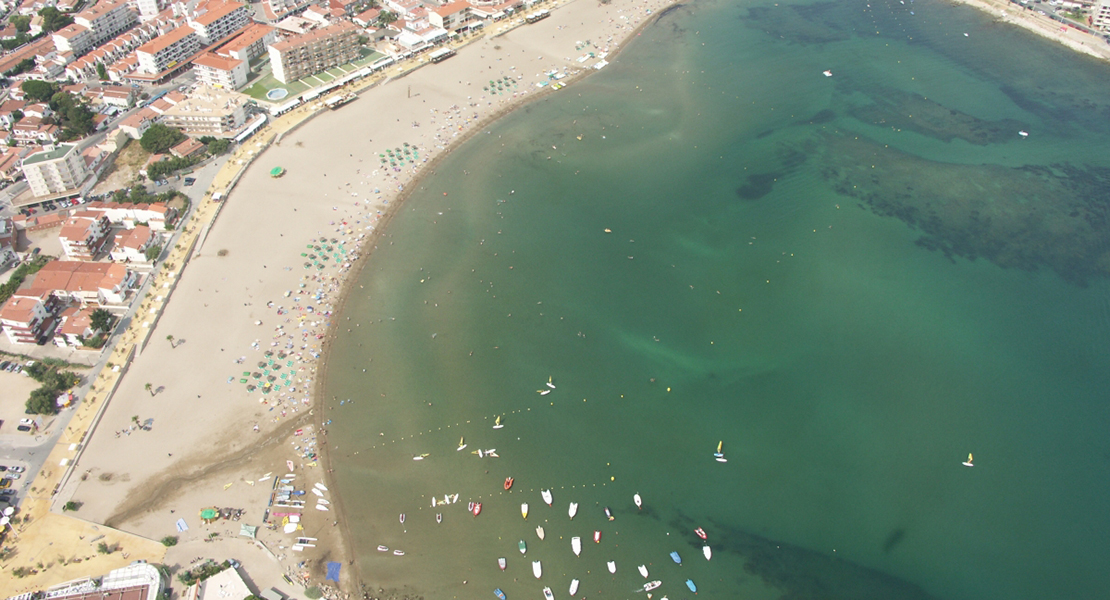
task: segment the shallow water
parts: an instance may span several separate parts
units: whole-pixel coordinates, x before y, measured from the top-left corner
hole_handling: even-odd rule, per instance
[[[634,567],[644,563],[669,597],[684,598],[687,577],[712,598],[1096,598],[1110,583],[1104,569],[1110,527],[1105,363],[1110,332],[1106,245],[1108,68],[965,9],[934,2],[739,3],[710,1],[671,11],[604,71],[504,119],[447,159],[391,224],[344,311],[359,326],[337,338],[329,365],[327,394],[354,402],[329,408],[336,474],[367,585],[432,597],[540,597],[543,584],[564,598],[572,576],[582,580],[581,595],[623,598],[645,582]],[[704,526],[715,555],[706,563],[692,529]],[[458,504],[431,508],[431,496],[460,493]],[[582,558],[571,554],[569,538],[583,537]],[[407,551],[403,558],[376,552],[378,544]],[[477,458],[477,448],[496,448],[500,458]],[[465,512],[472,499],[484,503],[478,518]],[[544,563],[541,582],[531,576],[532,560]],[[552,509],[539,498],[544,487],[554,490]],[[569,501],[581,504],[576,519],[566,518]],[[729,462],[712,460],[720,440]],[[960,466],[973,451],[975,468]]]

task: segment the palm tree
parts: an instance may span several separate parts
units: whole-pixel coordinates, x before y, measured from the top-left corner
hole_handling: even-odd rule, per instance
[[[139,417],[138,415],[134,415],[131,417],[131,421],[137,426],[139,423]]]
[[[146,383],[144,387],[146,391],[147,391],[151,394],[152,398],[155,394],[152,388],[153,387],[151,383]]]
[[[171,335],[167,335],[166,339],[171,343],[171,348],[176,348],[176,346],[174,343],[174,337],[171,333]]]

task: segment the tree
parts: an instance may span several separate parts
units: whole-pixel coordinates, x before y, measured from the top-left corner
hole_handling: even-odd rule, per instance
[[[14,15],[9,20],[10,22],[15,28],[18,33],[25,33],[29,32],[30,28],[31,17],[28,15]]]
[[[113,318],[110,312],[102,308],[98,308],[91,313],[90,318],[90,323],[94,330],[99,331],[108,331],[112,325]]]
[[[63,508],[63,512],[70,511],[78,511],[81,507],[83,503],[74,501],[69,501],[64,504]]]
[[[384,26],[388,25],[396,21],[398,18],[398,16],[389,11],[383,10],[379,13],[378,19],[379,23]]]
[[[145,257],[148,261],[153,262],[159,257],[162,251],[162,245],[154,245],[145,250]]]
[[[170,547],[175,546],[178,542],[178,536],[167,536],[161,539],[161,543],[166,547]]]
[[[44,31],[52,33],[69,25],[74,22],[73,18],[63,13],[53,6],[48,6],[39,11],[39,15],[44,18],[42,26]]]
[[[173,146],[185,140],[186,136],[177,129],[156,123],[152,125],[142,136],[140,140],[140,144],[143,149],[153,154],[160,154],[165,152]]]
[[[110,554],[115,549],[110,547],[104,542],[100,542],[97,547],[97,551],[101,554]]]
[[[31,70],[35,67],[36,63],[34,59],[30,58],[26,58],[19,62],[15,66],[4,73],[4,77],[13,77]]]
[[[152,397],[156,394],[155,393],[152,388],[153,388],[152,384],[151,383],[147,383],[144,385],[144,389],[150,393]]]
[[[103,63],[98,62],[96,66],[97,73],[99,80],[104,81],[110,80],[108,75],[105,67]]]
[[[41,387],[32,391],[25,405],[25,409],[28,414],[41,414],[52,415],[57,414],[58,411],[55,400],[56,396],[53,390],[45,387]]]
[[[134,414],[131,418],[132,423],[137,426],[139,425],[139,416]]]
[[[171,333],[171,335],[167,335],[166,339],[170,343],[172,348],[176,348],[176,346],[174,342],[174,337]]]
[[[226,139],[216,139],[206,143],[207,145],[207,150],[210,155],[214,156],[222,154],[227,151],[230,145],[230,141]]]
[[[58,92],[58,85],[51,82],[36,80],[29,80],[22,83],[21,88],[28,98],[42,102],[46,102],[51,100]]]

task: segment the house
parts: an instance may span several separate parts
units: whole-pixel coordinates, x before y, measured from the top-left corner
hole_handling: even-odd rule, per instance
[[[130,229],[125,229],[115,234],[114,244],[110,254],[112,261],[134,263],[147,263],[152,262],[146,258],[146,251],[157,243],[158,239],[149,226],[140,225]]]
[[[63,251],[68,260],[93,260],[102,251],[110,236],[110,223],[107,217],[101,213],[82,210],[75,213],[63,223],[59,236]]]
[[[159,114],[148,107],[132,114],[119,123],[118,128],[132,138],[138,140],[150,128]]]
[[[171,154],[179,158],[183,158],[204,152],[207,146],[194,138],[188,138],[170,149]]]
[[[193,28],[186,26],[181,26],[140,46],[135,52],[141,72],[151,75],[155,75],[173,67],[188,59],[200,49],[200,39]]]
[[[84,305],[97,304],[102,305],[119,305],[125,302],[127,292],[136,286],[139,279],[137,274],[120,263],[85,262],[81,261],[50,261],[37,272],[28,287],[28,292],[40,295],[49,294],[63,302],[74,301]]]
[[[39,294],[18,291],[0,307],[0,324],[8,338],[13,344],[43,344],[53,332],[56,322],[53,312],[59,302],[48,294]]]
[[[432,10],[428,13],[428,20],[433,26],[448,30],[455,30],[464,25],[472,19],[471,9],[471,5],[464,0],[458,0]]]
[[[103,213],[113,225],[121,225],[128,228],[133,228],[143,223],[147,224],[153,231],[163,231],[173,225],[177,215],[177,211],[163,203],[139,204],[108,202],[94,202],[83,205],[86,211]]]
[[[92,328],[92,313],[97,309],[90,306],[83,307],[79,306],[70,306],[62,310],[58,318],[59,323],[54,332],[53,336],[55,345],[59,346],[82,347],[82,340],[95,336],[99,331]]]
[[[0,265],[6,265],[17,260],[16,247],[18,239],[18,233],[11,218],[0,217]]]
[[[221,0],[210,0],[197,6],[194,16],[187,21],[187,25],[195,31],[202,46],[207,46],[233,35],[247,26],[250,22],[251,11],[243,4]]]

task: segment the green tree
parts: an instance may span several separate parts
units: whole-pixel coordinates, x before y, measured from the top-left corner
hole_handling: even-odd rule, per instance
[[[384,26],[388,25],[394,22],[398,19],[397,15],[389,11],[383,10],[379,14],[378,19],[379,23]]]
[[[22,83],[20,87],[27,97],[37,101],[44,102],[50,101],[58,92],[58,85],[51,82],[36,80],[29,80]]]
[[[31,17],[26,15],[14,15],[9,20],[10,22],[15,28],[18,33],[25,33],[29,32],[30,28]]]
[[[152,384],[151,383],[147,383],[144,385],[144,389],[150,393],[152,397],[155,395]]]
[[[171,347],[175,349],[176,347],[174,340],[174,336],[171,334],[172,335],[167,335],[166,339],[168,340],[171,345]]]
[[[108,75],[105,67],[103,63],[98,62],[96,66],[97,73],[99,80],[104,81],[110,80]]]
[[[41,414],[52,415],[57,414],[58,411],[55,400],[56,396],[53,390],[45,387],[41,387],[32,391],[25,405],[25,409],[28,414]]]
[[[43,30],[47,32],[54,32],[67,26],[74,22],[73,18],[54,7],[48,6],[39,11],[39,15],[43,18]]]
[[[147,261],[154,262],[160,255],[162,251],[162,245],[154,245],[145,250],[145,257]]]
[[[64,504],[63,508],[63,512],[70,511],[78,511],[81,507],[83,503],[74,501],[69,501]]]
[[[108,331],[112,323],[113,318],[110,312],[102,308],[98,308],[91,313],[90,318],[90,323],[94,330],[99,331]]]
[[[144,150],[153,154],[158,154],[163,153],[173,146],[185,140],[186,136],[177,129],[156,123],[151,126],[140,138],[140,144]]]
[[[4,73],[4,77],[13,77],[31,70],[36,66],[34,59],[26,58],[19,62],[15,66]]]
[[[100,542],[97,546],[97,551],[101,554],[110,554],[113,552],[114,548],[109,547],[106,542]]]
[[[170,547],[175,546],[178,542],[178,536],[167,536],[161,539],[161,543],[166,547]]]
[[[230,141],[226,139],[216,139],[206,143],[207,150],[210,155],[214,156],[222,154],[227,151],[230,146]]]

